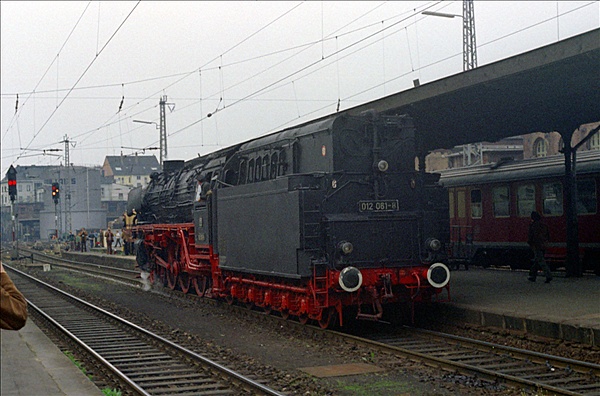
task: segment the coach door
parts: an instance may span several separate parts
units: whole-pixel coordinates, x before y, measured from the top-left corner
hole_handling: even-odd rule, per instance
[[[467,245],[471,242],[469,239],[471,226],[468,219],[467,212],[467,188],[463,187],[457,188],[449,188],[449,195],[450,219],[450,228],[452,247],[452,253],[455,258],[468,258]]]

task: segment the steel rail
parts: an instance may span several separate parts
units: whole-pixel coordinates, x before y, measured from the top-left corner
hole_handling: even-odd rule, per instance
[[[434,356],[435,346],[431,346],[429,352],[420,352],[416,350],[411,350],[409,346],[403,347],[390,344],[393,341],[379,341],[334,331],[326,330],[335,334],[335,335],[363,346],[372,348],[389,353],[396,354],[421,361],[429,365],[452,371],[458,370],[462,373],[470,375],[477,375],[497,383],[503,382],[517,387],[526,386],[533,389],[540,389],[560,395],[580,396],[585,394],[534,380],[504,373],[500,370],[496,371],[483,367],[479,367],[475,364],[468,364],[446,358]],[[511,347],[502,348],[503,346],[436,332],[424,331],[423,333],[429,343],[434,337],[443,342],[461,339],[468,344],[485,344],[493,349],[487,352],[499,359],[510,358],[520,362],[526,362],[535,363],[530,358],[536,359],[546,355]],[[598,365],[553,356],[554,361],[570,362],[572,364],[577,364],[581,367],[588,367],[592,370],[598,370]],[[493,352],[494,349],[509,351],[516,356],[503,356],[499,353]],[[591,390],[600,388],[600,379],[596,378],[596,384],[591,386]],[[592,378],[597,376],[591,371],[580,370],[581,373],[589,374]],[[462,353],[467,352],[468,345]],[[455,347],[461,343],[453,343]],[[547,369],[553,370],[548,364]],[[519,351],[518,358],[515,352]],[[442,354],[439,349],[435,351]],[[537,368],[542,368],[541,363]]]
[[[26,273],[13,268],[12,266],[4,265],[4,267],[51,291],[78,303],[115,321],[145,336],[171,348],[197,361],[224,376],[231,379],[254,392],[261,394],[272,396],[282,396],[284,395],[266,386],[243,375],[222,365],[147,330],[114,314],[103,309],[95,306],[77,297],[63,291]],[[41,314],[46,318],[54,325],[78,344],[108,367],[111,371],[135,390],[143,395],[150,395],[146,391],[137,385],[136,382],[118,370],[117,368],[68,330],[46,314]],[[28,300],[28,302],[37,311],[41,311],[36,305]]]
[[[541,389],[561,395],[579,395],[586,394],[572,391],[545,383],[541,380],[537,381],[480,367],[475,364],[467,364],[433,356],[429,353],[423,353],[377,341],[331,330],[325,330],[316,327],[297,324],[306,330],[311,329],[315,332],[326,333],[368,347],[420,360],[427,364],[443,368],[447,370],[459,370],[463,373],[481,376],[491,381],[502,382],[518,387],[525,386],[535,389]],[[599,385],[589,385],[594,389],[600,389],[600,365],[521,349],[452,335],[425,330],[405,327],[405,331],[417,332],[429,339],[435,339],[455,345],[467,345],[483,353],[492,353],[499,358],[507,358],[534,363],[541,367],[545,366],[551,371],[554,367],[595,378]],[[291,326],[297,323],[287,321]],[[251,312],[245,308],[243,311]],[[511,371],[507,369],[503,371]]]

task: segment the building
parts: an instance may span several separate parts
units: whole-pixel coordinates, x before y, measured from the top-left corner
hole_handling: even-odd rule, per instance
[[[433,171],[497,162],[508,159],[514,160],[543,157],[562,154],[564,143],[561,136],[558,132],[537,132],[520,136],[510,137],[494,143],[483,142],[457,146],[448,150],[442,149],[433,151],[426,158],[426,170]],[[573,133],[571,145],[574,147],[578,145],[599,126],[600,122],[583,125]],[[600,150],[600,132],[596,132],[579,147],[577,151]]]
[[[150,182],[150,174],[161,171],[160,165],[155,156],[137,156],[139,155],[127,156],[122,155],[120,156],[107,156],[102,167],[103,177],[112,177],[115,183],[132,188],[141,186],[144,187]]]
[[[19,239],[36,239],[47,240],[53,235],[64,235],[71,231],[75,232],[83,227],[87,229],[97,229],[105,227],[106,221],[106,210],[101,207],[101,188],[100,183],[101,171],[99,167],[92,168],[79,166],[31,166],[17,166],[17,197],[14,207],[17,224],[16,232]],[[7,240],[7,234],[11,234],[10,201],[8,194],[6,178],[2,182],[2,240]],[[59,183],[60,197],[55,205],[51,192],[52,183]]]
[[[496,162],[507,158],[518,159],[523,159],[523,139],[520,135],[514,137],[506,138],[494,143],[486,142],[482,142],[457,146],[450,150],[436,150],[426,157],[426,167],[428,171],[437,171],[452,168],[456,168]]]
[[[150,175],[155,172],[159,172],[161,168],[159,163],[155,156],[124,156],[107,156],[102,167],[101,196],[102,206],[106,211],[106,223],[109,224],[120,218],[126,210],[128,195],[129,191],[133,188],[147,186],[150,180]]]
[[[564,143],[560,134],[556,132],[545,133],[539,132],[525,135],[523,145],[524,158],[534,158],[543,157],[561,154],[561,150],[564,148]],[[600,122],[583,125],[577,130],[573,134],[571,145],[576,146],[581,142],[596,128],[600,125]],[[597,132],[587,140],[579,149],[579,151],[600,150],[600,132]]]

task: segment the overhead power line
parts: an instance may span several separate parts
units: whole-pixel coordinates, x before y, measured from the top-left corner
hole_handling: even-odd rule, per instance
[[[29,148],[29,147],[39,134],[53,117],[64,102],[79,82],[85,76],[88,71],[98,58],[99,56],[104,50],[116,35],[138,6],[141,0],[139,0],[121,23],[113,33],[104,45],[92,60],[77,80],[72,87],[63,98],[40,128],[34,135],[30,141],[25,148]],[[17,156],[17,161],[19,158]]]

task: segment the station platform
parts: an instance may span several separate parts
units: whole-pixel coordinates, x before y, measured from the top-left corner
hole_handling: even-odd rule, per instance
[[[590,274],[575,278],[565,277],[564,273],[554,272],[551,283],[544,283],[545,279],[543,275],[538,276],[536,283],[528,281],[528,272],[472,267],[468,270],[456,270],[451,272],[450,288],[451,303],[437,304],[433,313],[444,321],[456,320],[486,326],[518,331],[538,336],[600,346],[600,277]]]
[[[95,385],[39,328],[32,320],[28,319],[26,325],[19,331],[2,330],[0,334],[1,352],[0,357],[1,375],[0,395],[5,396],[27,396],[42,395],[65,396],[100,396],[104,395]]]

